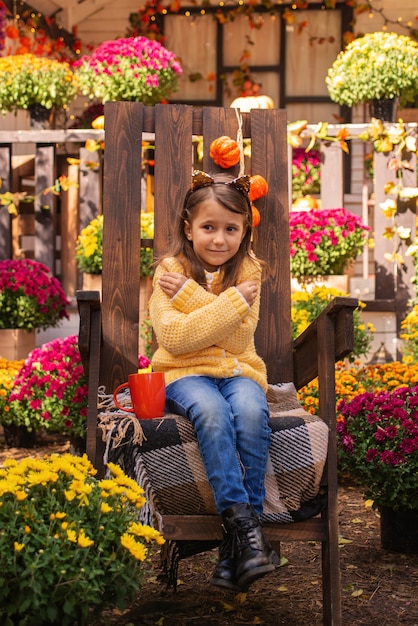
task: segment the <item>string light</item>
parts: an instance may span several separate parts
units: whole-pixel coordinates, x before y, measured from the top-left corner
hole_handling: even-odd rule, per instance
[[[418,32],[416,28],[414,30],[412,21],[404,22],[402,15],[394,19],[389,18],[385,12],[383,7],[377,9],[376,6],[372,6],[372,0],[366,0],[366,6],[369,10],[369,17],[370,19],[374,18],[376,14],[380,15],[384,22],[382,28],[383,31],[387,31],[389,23],[390,24],[396,25],[408,31],[412,37],[418,38]]]
[[[50,41],[49,46],[61,58],[65,58],[67,51],[71,50],[72,55],[79,55],[78,42],[74,34],[67,32],[64,27],[55,21],[55,14],[50,17],[45,16],[41,11],[35,10],[23,0],[4,0],[3,4],[5,5],[9,12],[9,20],[11,15],[13,20],[17,27],[23,31],[26,29],[27,34],[35,35],[35,39],[39,31],[44,42],[45,34]],[[55,50],[55,42],[59,44],[59,49]],[[25,42],[22,47],[27,47]]]

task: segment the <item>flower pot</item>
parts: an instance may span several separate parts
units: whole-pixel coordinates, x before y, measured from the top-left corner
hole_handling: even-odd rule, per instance
[[[35,430],[29,431],[24,425],[8,424],[3,426],[3,430],[6,446],[10,448],[26,448],[31,449],[35,447],[37,440],[37,435]]]
[[[28,331],[24,329],[0,329],[0,356],[10,361],[25,359],[31,351],[35,349],[36,345],[36,330],[34,329]]]
[[[308,277],[308,282],[304,283],[303,279],[291,278],[291,293],[302,291],[305,287],[309,292],[315,287],[334,288],[346,293],[349,293],[349,276],[346,274],[338,274],[334,275],[317,277]]]
[[[102,292],[102,274],[95,274],[83,273],[83,290],[90,291],[97,291]]]
[[[409,123],[413,122],[418,123],[418,108],[414,108],[410,107],[412,108],[398,109],[397,113],[397,117],[398,119],[402,119],[405,123]]]
[[[383,549],[404,554],[418,554],[418,510],[408,509],[402,509],[394,510],[390,508],[381,506],[379,510],[380,512],[381,544]]]
[[[77,456],[82,456],[86,451],[86,438],[70,434],[69,438],[70,446],[70,451],[69,449],[70,454]]]
[[[38,129],[50,129],[53,115],[52,110],[45,107],[39,104],[33,104],[28,106],[28,110],[30,119],[30,127],[35,130]]]
[[[396,122],[397,98],[388,98],[382,99],[374,100],[369,103],[370,112],[370,116],[383,121],[392,122]]]

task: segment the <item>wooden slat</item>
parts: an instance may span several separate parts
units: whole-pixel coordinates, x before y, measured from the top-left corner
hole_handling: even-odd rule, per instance
[[[335,208],[344,207],[344,190],[343,163],[344,154],[338,142],[326,144],[324,142],[321,146],[322,163],[321,166],[321,208]]]
[[[103,455],[102,451],[98,445],[97,426],[97,403],[101,349],[101,317],[100,292],[79,291],[76,293],[80,320],[78,345],[88,385],[88,403],[86,449],[87,455],[97,469],[100,477],[104,474]]]
[[[318,375],[319,397],[319,415],[328,425],[329,430],[328,451],[326,466],[324,472],[326,476],[328,501],[324,516],[325,522],[326,540],[323,544],[322,559],[322,568],[323,616],[324,624],[341,624],[342,620],[341,607],[341,591],[338,538],[338,502],[337,497],[338,481],[337,458],[336,423],[335,361],[336,345],[336,337],[335,333],[336,321],[335,316],[327,314],[320,317],[318,324]],[[342,309],[343,316],[346,310]]]
[[[319,326],[320,322],[323,317],[330,317],[333,321],[333,335],[335,335],[335,353],[333,356],[334,362],[343,358],[353,350],[354,344],[354,330],[352,313],[358,306],[358,300],[353,298],[336,297],[328,306],[293,343],[294,374],[293,380],[297,389],[299,389],[317,376],[319,372],[319,365],[317,360],[312,356],[318,354],[321,339],[319,333]]]
[[[86,148],[80,147],[80,178],[79,187],[80,203],[79,207],[80,221],[80,229],[86,227],[92,219],[102,212],[102,165],[101,161],[102,157],[101,152],[97,150],[93,152],[89,151]]]
[[[60,223],[61,245],[61,284],[66,294],[75,294],[77,290],[79,274],[75,253],[77,238],[79,231],[79,206],[80,196],[78,184],[79,176],[79,166],[75,164],[62,163],[62,158],[59,163],[59,171],[66,175],[74,185],[61,195],[61,208]]]
[[[251,115],[251,144],[252,148],[251,167],[252,173],[264,176],[268,182],[269,190],[267,195],[255,203],[261,213],[261,222],[255,233],[255,250],[257,255],[268,263],[268,280],[262,285],[261,314],[255,337],[256,345],[266,364],[270,383],[293,381],[293,361],[291,341],[291,307],[289,250],[288,189],[287,144],[283,139],[286,135],[286,113],[282,110],[252,110]]]
[[[188,541],[220,541],[223,537],[221,518],[217,516],[207,516],[189,515],[185,516],[169,515],[162,516],[163,534],[166,540],[174,539]],[[271,541],[324,541],[326,536],[324,520],[319,517],[300,522],[278,524],[280,523],[267,523],[263,525],[267,536]]]
[[[35,259],[48,267],[55,276],[55,252],[56,248],[55,207],[56,203],[54,195],[50,192],[44,195],[42,192],[55,183],[56,175],[55,145],[37,145],[36,149],[35,164],[35,194],[39,195],[35,198]]]
[[[0,260],[12,258],[12,237],[11,218],[8,212],[4,207],[0,207]],[[10,190],[11,176],[11,145],[0,145],[0,192],[3,193]]]
[[[157,258],[167,253],[167,248],[172,240],[172,233],[176,223],[176,216],[181,210],[185,194],[190,185],[192,170],[192,133],[193,111],[192,106],[182,105],[172,105],[168,107],[164,105],[156,105],[155,110],[156,121],[155,127],[154,212],[155,228],[154,253]]]
[[[89,139],[100,141],[104,140],[104,131],[91,129],[71,129],[67,130],[62,129],[58,130],[0,130],[0,144],[29,143],[33,143],[41,145],[46,144],[69,143],[83,143]]]
[[[108,103],[105,108],[106,124],[106,164],[104,174],[103,290],[103,340],[100,381],[108,390],[112,390],[119,384],[126,381],[129,374],[137,371],[139,328],[139,294],[140,276],[139,269],[140,247],[140,229],[139,212],[141,208],[141,155],[143,106],[139,103],[125,102],[120,105],[116,103]]]
[[[210,145],[215,138],[225,135],[235,139],[237,135],[238,127],[238,119],[234,109],[226,109],[215,107],[204,107],[202,112],[203,118],[202,134],[204,135],[203,148],[203,170],[210,173],[222,171],[237,176],[239,172],[239,166],[237,165],[231,168],[225,169],[216,165],[210,156]]]

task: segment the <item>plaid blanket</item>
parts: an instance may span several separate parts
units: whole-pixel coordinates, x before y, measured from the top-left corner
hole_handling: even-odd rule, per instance
[[[142,512],[142,521],[161,529],[161,514],[217,514],[212,493],[200,455],[196,438],[189,420],[181,416],[168,414],[161,418],[149,420],[140,420],[109,405],[105,411],[99,412],[99,423],[106,443],[105,462],[111,461],[120,465],[128,476],[134,479],[144,488],[147,502]],[[299,404],[293,383],[270,385],[267,397],[270,408],[272,435],[266,478],[266,496],[263,521],[290,522],[305,519],[319,513],[324,505],[320,492],[320,483],[326,458],[328,438],[328,428],[321,419],[306,412]]]
[[[102,396],[99,405],[99,423],[106,446],[104,461],[117,463],[124,469],[125,473],[141,485],[145,492],[146,504],[140,511],[140,520],[163,531],[162,514],[217,514],[212,493],[200,455],[196,438],[189,421],[184,417],[170,414],[158,419],[140,420],[114,407],[112,396],[106,396],[102,389]],[[301,520],[319,514],[326,501],[319,487],[326,458],[328,439],[328,427],[319,417],[310,415],[299,404],[293,383],[283,383],[269,386],[267,397],[269,402],[272,436],[265,482],[266,488],[263,521],[288,522]],[[168,587],[176,588],[179,561],[194,554],[215,548],[219,541],[167,541],[162,548],[161,555],[162,578],[167,582]],[[128,391],[124,398],[119,396],[119,402],[131,405]]]

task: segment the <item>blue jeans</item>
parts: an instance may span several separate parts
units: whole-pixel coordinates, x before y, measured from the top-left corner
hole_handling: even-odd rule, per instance
[[[264,391],[254,380],[244,377],[239,377],[219,379],[206,376],[186,376],[167,385],[167,411],[185,416],[190,420],[196,435],[209,482],[213,490],[216,506],[220,514],[229,507],[238,503],[249,503],[261,515],[265,494],[264,482],[271,429],[268,424],[269,416],[269,409]]]

